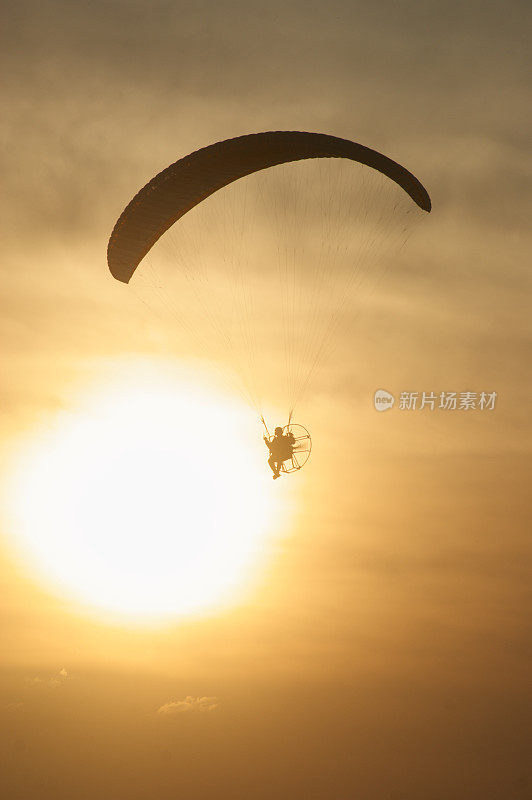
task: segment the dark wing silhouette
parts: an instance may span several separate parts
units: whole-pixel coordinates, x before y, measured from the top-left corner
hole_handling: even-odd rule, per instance
[[[128,283],[139,263],[168,228],[190,210],[219,189],[247,175],[277,165],[300,160],[320,158],[345,158],[361,163],[381,172],[400,186],[420,208],[428,212],[431,210],[431,200],[426,190],[416,177],[404,167],[382,154],[358,143],[325,134],[288,131],[273,131],[240,136],[210,145],[185,156],[159,173],[137,193],[119,217],[109,240],[107,254],[110,271],[116,279]]]

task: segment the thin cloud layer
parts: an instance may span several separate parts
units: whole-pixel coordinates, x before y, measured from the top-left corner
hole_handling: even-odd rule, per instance
[[[218,698],[205,696],[201,697],[195,697],[190,695],[181,700],[170,701],[163,705],[157,710],[157,714],[164,715],[187,714],[195,712],[203,713],[213,711],[219,707]]]
[[[65,668],[61,668],[58,672],[48,677],[36,676],[29,676],[25,678],[25,682],[31,684],[55,687],[63,685],[68,677],[68,673]]]

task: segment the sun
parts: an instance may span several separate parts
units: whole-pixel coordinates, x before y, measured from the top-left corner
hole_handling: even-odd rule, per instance
[[[274,535],[279,532],[281,519],[286,520],[287,509],[277,486],[273,486],[262,450],[258,423],[242,404],[178,371],[139,364],[134,368],[120,369],[114,381],[90,393],[78,407],[64,414],[22,450],[12,471],[8,495],[10,530],[27,563],[57,589],[72,598],[109,614],[149,620],[205,613],[236,602],[267,562]]]

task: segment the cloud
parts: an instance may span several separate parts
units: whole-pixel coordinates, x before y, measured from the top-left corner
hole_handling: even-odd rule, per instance
[[[169,715],[196,712],[211,712],[219,707],[219,703],[217,697],[194,697],[190,695],[181,700],[167,702],[158,709],[156,713],[163,715]]]
[[[8,711],[16,712],[24,708],[24,704],[21,702],[11,702],[7,704],[6,703],[5,709]]]
[[[25,677],[25,681],[28,683],[35,684],[42,684],[48,686],[54,687],[63,685],[65,681],[68,676],[68,672],[65,668],[61,668],[57,673],[49,677],[45,678],[38,676]]]

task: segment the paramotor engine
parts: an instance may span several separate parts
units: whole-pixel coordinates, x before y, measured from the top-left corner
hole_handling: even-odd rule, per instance
[[[281,469],[282,473],[291,473],[300,470],[307,462],[311,452],[312,446],[311,436],[307,429],[302,425],[297,423],[289,423],[283,427],[283,436],[293,435],[294,441],[292,448],[291,456],[283,461]],[[270,442],[274,438],[270,435]]]

